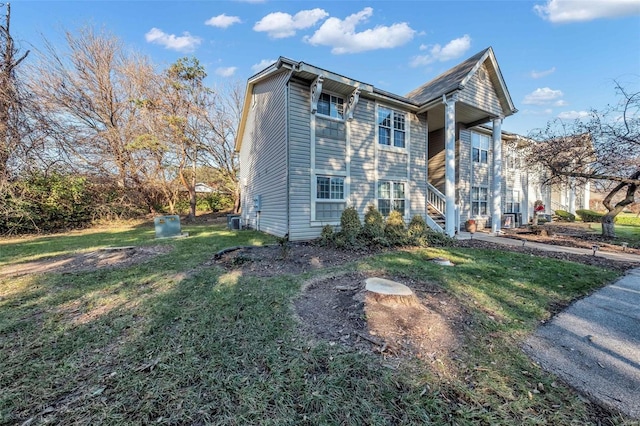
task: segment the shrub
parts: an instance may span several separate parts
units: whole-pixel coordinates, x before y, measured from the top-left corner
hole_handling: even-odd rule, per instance
[[[622,216],[617,216],[615,222],[615,223],[619,225],[640,226],[640,217]]]
[[[362,230],[362,236],[366,241],[367,244],[372,245],[378,245],[387,246],[388,242],[385,237],[384,229],[385,225],[384,219],[381,213],[376,208],[374,205],[369,205],[364,217],[364,222]]]
[[[234,201],[232,197],[226,194],[222,194],[217,192],[212,192],[205,196],[204,199],[207,204],[209,208],[212,212],[216,212],[228,210],[232,208],[234,204]]]
[[[357,210],[353,207],[348,207],[342,212],[340,221],[341,227],[340,234],[345,238],[346,242],[351,244],[355,244],[358,237],[362,230],[362,226]]]
[[[405,224],[404,219],[401,213],[394,210],[389,215],[387,218],[384,231],[386,239],[388,240],[391,245],[402,245],[407,243],[407,230]]]
[[[332,225],[325,225],[322,229],[321,233],[320,240],[321,245],[326,246],[330,245],[334,242],[336,233],[335,235]]]
[[[428,243],[425,238],[426,233],[428,228],[424,219],[421,215],[416,215],[412,217],[412,218],[408,226],[407,232],[408,238],[408,242],[413,245],[424,247],[428,246]]]
[[[600,213],[596,212],[592,210],[583,209],[581,210],[577,210],[576,212],[583,222],[597,222],[597,223],[601,222],[602,218],[604,215]]]
[[[556,210],[555,213],[556,218],[560,221],[567,222],[574,222],[575,220],[575,215],[571,213],[564,210]]]
[[[455,240],[447,235],[443,233],[427,228],[422,238],[421,239],[423,243],[421,245],[425,246],[438,247],[443,247],[454,246]]]

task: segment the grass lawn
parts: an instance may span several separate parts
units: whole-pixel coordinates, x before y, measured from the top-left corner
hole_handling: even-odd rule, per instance
[[[622,225],[616,224],[615,229],[616,237],[614,242],[619,245],[623,242],[627,242],[629,247],[640,248],[640,226]],[[600,235],[602,232],[602,228],[601,224],[590,224],[590,228]]]
[[[140,224],[116,229],[99,229],[54,236],[0,240],[0,266],[71,252],[112,245],[171,244],[174,250],[143,263],[119,269],[0,278],[0,424],[105,424],[334,425],[440,424],[543,425],[598,424],[594,407],[527,359],[518,345],[559,307],[616,279],[616,272],[571,263],[512,253],[456,248],[389,253],[341,266],[334,270],[380,270],[410,278],[433,280],[467,309],[472,332],[465,334],[464,351],[437,374],[420,360],[404,361],[397,369],[387,368],[380,355],[355,352],[344,347],[310,339],[301,334],[292,311],[292,301],[311,274],[260,279],[227,272],[215,266],[199,267],[222,247],[273,242],[272,238],[252,231],[228,231],[220,225],[183,226],[189,238],[154,240],[152,225]],[[444,268],[424,259],[443,254],[458,264],[455,268]],[[605,419],[612,424],[632,424],[615,414]]]

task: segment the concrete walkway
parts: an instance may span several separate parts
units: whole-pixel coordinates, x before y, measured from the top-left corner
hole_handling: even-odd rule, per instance
[[[622,278],[589,296],[576,302],[537,330],[524,344],[523,350],[546,370],[555,374],[583,394],[634,419],[640,419],[640,267],[631,270]],[[525,246],[544,250],[586,255],[593,255],[593,250],[550,245],[526,241]],[[522,241],[477,232],[472,238],[506,245],[521,246]],[[623,252],[614,253],[598,251],[595,255],[617,260],[640,263],[640,256]],[[469,239],[471,234],[463,232],[458,235],[458,239]]]
[[[589,249],[569,247],[526,241],[524,243],[526,247],[534,248],[546,251],[551,251],[568,253],[582,255],[593,255],[593,250]],[[483,232],[478,232],[473,235],[473,239],[511,246],[522,246],[524,241],[511,238],[497,236]],[[613,252],[597,251],[595,256],[616,260],[630,262],[636,262],[640,264],[640,255],[624,252]],[[455,239],[462,240],[466,240],[471,239],[471,234],[467,232],[459,232]]]

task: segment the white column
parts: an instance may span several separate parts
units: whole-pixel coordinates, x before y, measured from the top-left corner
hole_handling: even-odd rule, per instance
[[[502,118],[497,118],[493,120],[493,129],[492,133],[493,145],[493,169],[492,202],[492,228],[492,233],[496,234],[500,231],[502,211],[501,204],[502,163],[502,145],[501,132]]]
[[[456,97],[445,98],[443,95],[443,101],[445,105],[445,198],[446,202],[445,213],[445,233],[452,238],[455,234],[456,213],[455,204],[455,189],[456,185],[455,178],[455,109]]]
[[[574,214],[575,214],[576,208],[576,189],[575,180],[574,178],[570,178],[569,189],[568,187],[569,195],[568,193],[569,198],[568,203],[568,212]]]
[[[584,189],[583,204],[582,209],[590,209],[590,183],[588,180],[584,185]]]

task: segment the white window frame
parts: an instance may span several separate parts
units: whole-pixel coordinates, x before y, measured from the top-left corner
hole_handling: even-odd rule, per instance
[[[340,222],[340,217],[331,220],[321,219],[317,219],[316,214],[316,207],[318,204],[339,203],[343,203],[345,208],[347,207],[348,193],[348,180],[345,173],[335,173],[328,171],[319,171],[314,174],[312,189],[313,190],[312,201],[313,205],[311,211],[312,216],[311,221],[311,226],[328,224],[333,225],[338,225]],[[318,178],[329,178],[330,180],[329,186],[330,192],[329,198],[318,198]],[[334,179],[342,179],[342,198],[331,198],[331,184]]]
[[[470,210],[471,217],[488,217],[489,213],[489,188],[486,186],[471,186],[470,198],[471,212]],[[486,213],[481,213],[482,210],[481,207],[484,203],[484,212]],[[475,193],[477,189],[478,195],[476,198]],[[477,212],[474,208],[477,203]],[[482,196],[484,192],[484,200]]]
[[[316,113],[321,116],[343,121],[344,119],[344,114],[346,105],[344,97],[336,94],[325,91],[322,91],[318,100],[318,104],[317,108]],[[327,114],[321,111],[320,108],[323,96],[329,96],[329,113]]]
[[[490,140],[489,136],[484,134],[471,131],[471,159],[473,163],[488,164],[489,160]],[[475,155],[476,149],[478,153],[478,158],[476,161]],[[483,153],[485,154],[484,161],[483,160]]]
[[[403,217],[407,218],[409,205],[408,190],[408,183],[406,180],[396,179],[382,179],[377,181],[376,188],[376,207],[381,214],[386,217],[391,211],[396,210],[395,205],[395,201],[404,201],[403,211],[401,211]],[[381,184],[386,184],[386,183],[390,184],[389,192],[390,198],[381,198],[380,189]],[[380,200],[389,200],[389,213],[384,214],[380,206]],[[403,198],[396,198],[396,185],[400,184],[403,184]]]
[[[505,196],[505,208],[504,213],[521,213],[522,206],[520,192],[519,190],[507,190]],[[507,208],[511,203],[511,209]],[[513,208],[517,206],[517,209]]]
[[[405,150],[408,148],[409,138],[409,125],[408,114],[379,104],[376,113],[376,134],[378,142],[377,145],[385,149],[390,149]],[[389,131],[389,144],[383,143],[380,136],[381,127]],[[387,111],[390,113],[388,125],[383,125],[380,121],[380,115],[382,111]],[[396,146],[396,134],[403,134],[403,146]]]

